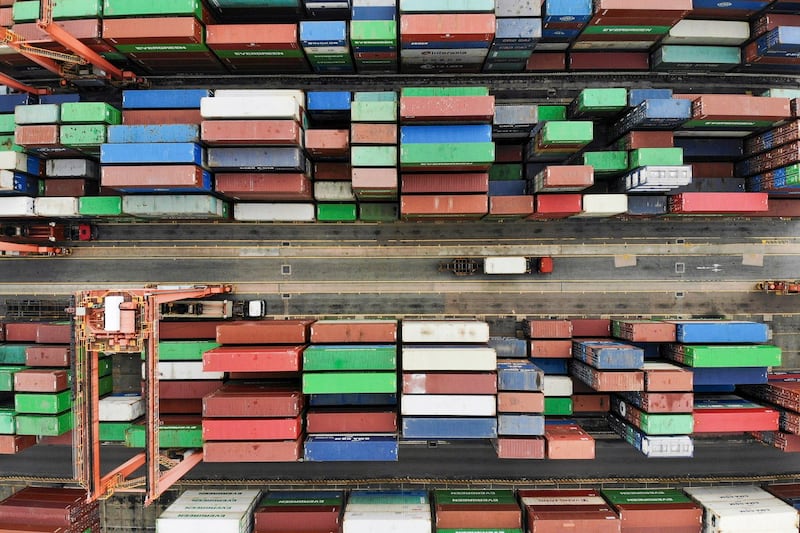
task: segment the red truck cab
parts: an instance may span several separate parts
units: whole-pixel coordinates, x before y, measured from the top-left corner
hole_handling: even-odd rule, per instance
[[[538,258],[538,272],[542,274],[549,274],[553,272],[553,258],[548,256]]]

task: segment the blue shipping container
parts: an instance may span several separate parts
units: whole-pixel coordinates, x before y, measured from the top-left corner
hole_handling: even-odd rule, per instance
[[[497,421],[496,417],[488,418],[434,417],[402,417],[402,436],[406,439],[468,439],[497,438]]]
[[[351,93],[348,91],[309,91],[307,94],[307,110],[311,115],[321,112],[347,112],[348,117],[351,107]]]
[[[542,30],[541,19],[537,18],[498,18],[496,21],[496,31],[493,46],[505,44],[519,44],[534,45],[542,36]]]
[[[568,375],[568,363],[569,359],[545,358],[531,358],[530,361],[540,368],[547,375]]]
[[[537,436],[544,435],[545,424],[544,423],[545,417],[542,415],[520,414],[500,414],[497,416],[498,422],[498,435],[505,436]]]
[[[675,129],[691,118],[691,101],[682,99],[646,99],[629,112],[614,125],[615,132],[619,137],[634,129]]]
[[[728,11],[745,11],[754,12],[759,11],[768,5],[771,2],[767,0],[730,0],[726,1],[714,0],[693,0],[693,9],[716,9],[723,12]]]
[[[21,94],[14,94],[0,95],[0,113],[13,113],[16,106],[21,105],[32,105],[37,103],[37,98],[26,93]]]
[[[684,161],[698,161],[703,160],[722,161],[735,160],[743,157],[743,140],[738,138],[706,138],[684,137],[675,137],[673,146],[684,149]]]
[[[351,16],[352,20],[380,21],[381,20],[396,20],[397,13],[395,5],[385,5],[383,6],[353,6],[351,10]]]
[[[207,89],[158,89],[154,90],[123,90],[122,109],[199,109],[201,98],[212,96],[212,91]]]
[[[764,343],[768,341],[768,328],[766,324],[753,322],[735,321],[681,322],[676,320],[676,341],[683,343],[694,343],[698,344],[709,343]]]
[[[199,144],[191,143],[130,143],[126,144],[101,144],[100,160],[102,164],[127,164],[140,163],[147,164],[170,163],[183,163],[194,164],[204,166],[204,150]]]
[[[222,148],[208,148],[208,166],[218,171],[228,170],[281,171],[293,171],[304,172],[306,168],[306,161],[302,148],[274,147],[222,147]]]
[[[162,125],[112,125],[107,128],[107,143],[200,143],[200,127],[195,124],[164,124]]]
[[[767,383],[768,379],[768,367],[728,367],[726,368],[693,368],[689,369],[693,372],[693,383],[695,386],[700,385],[725,385],[748,384],[758,384]]]
[[[648,196],[628,195],[628,214],[636,216],[656,216],[666,214],[667,210],[667,196]]]
[[[592,0],[545,0],[544,5],[544,23],[559,22],[587,22],[591,17],[593,13],[593,9]]]
[[[670,89],[630,89],[628,92],[628,105],[631,107],[635,107],[639,105],[644,101],[650,99],[671,99],[673,95],[673,91]]]
[[[309,395],[309,406],[321,407],[330,406],[389,406],[397,404],[397,398],[396,394],[385,394],[369,393],[357,394],[353,393],[351,394],[315,394]]]
[[[347,22],[343,21],[301,21],[299,29],[300,42],[303,47],[340,47],[347,46]]]
[[[735,392],[737,385],[732,384],[726,385],[721,384],[719,385],[701,385],[693,384],[693,392],[698,393],[730,393]]]
[[[527,194],[527,180],[489,180],[489,189],[488,194],[491,196],[518,196]]]
[[[38,99],[40,104],[54,104],[73,103],[80,102],[80,94],[58,94],[40,95]]]
[[[551,29],[546,27],[542,31],[542,39],[551,42],[567,42],[573,40],[579,36],[582,30],[578,29]]]
[[[759,56],[780,57],[796,57],[798,52],[800,52],[800,27],[784,26],[780,26],[768,32],[756,40],[757,51]]]
[[[543,385],[544,373],[542,369],[529,361],[516,361],[510,362],[498,361],[497,366],[498,390],[505,391],[541,391]]]
[[[16,195],[23,194],[29,196],[39,196],[39,179],[22,173],[13,173],[11,181],[11,189],[4,189],[0,190],[0,195]],[[7,173],[12,171],[3,170],[2,173]]]
[[[490,337],[489,339],[488,346],[495,349],[498,358],[526,358],[528,355],[528,351],[529,341],[510,337]]]
[[[458,143],[480,143],[492,141],[492,125],[432,125],[430,126],[402,126],[400,129],[400,140],[401,144]]]
[[[589,341],[573,341],[573,357],[598,369],[636,369],[641,368],[644,362],[644,349],[611,341],[603,341],[591,340]]]
[[[324,461],[398,461],[398,442],[395,436],[355,436],[321,435],[319,436],[308,436],[304,444],[304,457],[305,461],[319,462]]]

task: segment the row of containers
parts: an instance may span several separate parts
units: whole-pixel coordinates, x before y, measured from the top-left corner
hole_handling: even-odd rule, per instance
[[[597,319],[545,320],[529,319],[519,323],[518,337],[492,337],[488,323],[475,320],[293,320],[161,322],[159,352],[160,444],[166,448],[202,448],[205,462],[399,461],[402,442],[476,440],[491,441],[500,459],[594,459],[595,441],[572,417],[601,421],[647,457],[693,457],[694,437],[746,433],[766,444],[788,452],[800,450],[800,401],[795,374],[768,373],[781,364],[781,348],[769,344],[766,324],[735,321],[648,321]],[[32,322],[7,322],[0,350],[0,376],[5,406],[0,413],[0,451],[14,454],[40,441],[70,443],[72,428],[69,325]],[[132,386],[112,379],[109,368],[113,358],[100,357],[100,440],[145,447],[144,403],[139,393],[118,393]]]
[[[209,89],[123,91],[122,110],[103,102],[79,102],[76,94],[41,97],[38,103],[26,95],[0,95],[0,140],[7,149],[0,151],[0,215],[16,217],[77,217],[233,219],[240,221],[377,221],[446,219],[534,220],[579,217],[698,215],[797,216],[800,212],[800,120],[796,117],[800,90],[773,89],[763,95],[677,94],[668,89],[585,88],[567,105],[497,102],[486,87],[434,87],[372,92]]]
[[[54,3],[53,18],[68,32],[108,60],[143,73],[306,73],[457,73],[586,70],[799,72],[800,20],[797,1],[751,1],[713,2],[702,0],[552,0],[520,2],[516,0],[454,0],[442,3],[419,0],[371,0],[251,2],[236,0],[175,0],[160,3],[143,0],[77,0]],[[0,23],[32,45],[67,52],[35,23],[40,16],[39,0],[17,0],[0,6]],[[31,77],[45,71],[11,47],[0,56],[0,66],[20,77]]]

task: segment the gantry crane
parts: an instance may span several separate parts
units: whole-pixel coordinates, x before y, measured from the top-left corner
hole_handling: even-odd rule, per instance
[[[74,379],[75,391],[73,444],[76,480],[87,489],[87,498],[93,500],[108,497],[116,490],[125,491],[146,492],[146,505],[152,503],[166,490],[202,460],[202,452],[195,450],[184,452],[182,460],[176,460],[161,454],[159,443],[159,402],[158,355],[160,310],[162,304],[188,298],[197,298],[231,292],[231,285],[207,285],[184,289],[168,290],[153,288],[122,290],[102,290],[77,292],[74,310],[75,322],[75,358]],[[106,475],[102,475],[100,460],[98,375],[98,357],[100,353],[141,353],[145,354],[146,444],[144,453],[138,454]],[[143,466],[146,468],[145,489],[141,489],[141,478],[127,479]]]

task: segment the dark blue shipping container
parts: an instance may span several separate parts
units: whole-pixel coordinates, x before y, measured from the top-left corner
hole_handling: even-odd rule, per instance
[[[393,394],[363,393],[362,394],[350,393],[352,394],[315,394],[309,395],[309,405],[317,407],[334,406],[389,406],[397,404],[397,396]]]
[[[495,349],[498,358],[526,358],[528,354],[529,341],[510,337],[490,337],[488,344],[491,347]]]
[[[637,347],[641,348],[644,352],[644,359],[658,359],[662,356],[660,354],[661,343],[657,342],[631,342],[630,344]],[[670,361],[664,361],[671,364],[673,363]]]
[[[537,436],[544,435],[544,423],[545,417],[542,415],[520,414],[498,414],[498,435],[503,436]]]
[[[593,6],[591,0],[545,0],[544,5],[544,23],[565,22],[588,22],[593,13]]]
[[[615,123],[614,131],[617,136],[621,136],[632,130],[641,129],[675,129],[691,118],[691,101],[682,99],[646,99]]]
[[[527,180],[489,180],[489,190],[488,192],[490,196],[519,196],[527,194]]]
[[[693,382],[695,386],[718,385],[755,384],[767,383],[768,379],[768,367],[727,367],[725,368],[693,368],[689,369],[693,372]]]
[[[800,1],[783,1],[779,0],[768,8],[768,12],[781,13],[793,14],[797,14],[800,10]]]
[[[582,30],[578,29],[551,29],[546,27],[542,31],[542,40],[545,40],[549,42],[567,42],[573,40],[579,36]]]
[[[754,13],[766,7],[771,2],[768,0],[729,0],[725,1],[715,0],[693,0],[693,9],[713,9],[720,10],[722,16],[727,11],[745,11]]]
[[[395,20],[397,16],[397,11],[396,6],[353,6],[351,10],[351,16],[352,20],[369,20],[373,21],[388,20]]]
[[[503,391],[541,391],[543,384],[544,374],[543,370],[531,362],[527,361],[516,361],[510,362],[498,361],[497,366],[498,390]]]
[[[667,213],[667,196],[641,196],[632,194],[628,196],[628,207],[627,214],[634,216],[655,216],[662,215]]]
[[[101,144],[100,160],[102,164],[130,164],[141,163],[146,164],[175,163],[194,164],[204,166],[204,150],[199,144],[193,143],[128,143],[126,144]]]
[[[6,189],[0,190],[0,195],[14,195],[39,196],[39,182],[38,178],[22,173],[13,173],[13,176],[11,180],[11,189]],[[4,170],[0,172],[6,173],[11,171]]]
[[[122,109],[200,109],[200,102],[203,97],[210,97],[213,91],[206,89],[156,89],[152,90],[123,90]]]
[[[631,107],[636,107],[646,100],[651,99],[671,99],[673,95],[673,91],[670,89],[630,89],[628,92],[628,105]]]
[[[486,418],[472,417],[468,418],[458,417],[402,417],[402,435],[404,439],[474,439],[497,438],[497,421],[496,417]]]
[[[800,52],[800,27],[784,26],[780,26],[768,32],[756,40],[757,49],[758,55],[772,57],[797,57],[797,53]]]
[[[13,113],[16,106],[21,105],[31,105],[37,103],[36,97],[28,94],[9,94],[5,95],[0,95],[0,113]]]
[[[693,392],[698,393],[733,393],[736,389],[736,385],[732,384],[726,385],[701,385],[693,384]]]
[[[342,47],[348,45],[347,36],[347,22],[343,21],[300,21],[299,34],[301,45],[304,47]]]
[[[568,363],[570,359],[542,358],[530,358],[531,362],[541,369],[546,375],[568,375]]]
[[[742,157],[744,153],[743,146],[743,140],[739,138],[707,138],[685,137],[676,137],[674,140],[674,146],[683,149],[685,161],[730,161],[738,159]]]
[[[355,436],[321,435],[319,436],[308,436],[304,444],[304,460],[313,462],[332,461],[398,461],[398,442],[396,436]]]
[[[430,125],[428,126],[402,126],[400,129],[400,140],[401,144],[458,143],[483,143],[492,141],[492,125]]]
[[[40,95],[38,99],[40,104],[54,104],[73,103],[80,102],[80,94],[52,94],[48,95]]]
[[[676,340],[681,343],[693,343],[697,344],[712,343],[764,343],[768,341],[769,330],[766,324],[751,322],[732,321],[684,322],[676,321]]]
[[[278,502],[282,500],[334,500],[339,500],[339,505],[344,504],[344,495],[343,491],[301,491],[268,491],[263,496],[261,502]]]
[[[235,170],[303,172],[306,170],[306,160],[302,148],[278,147],[221,147],[221,148],[208,148],[208,166],[217,171]]]
[[[107,130],[107,143],[200,143],[200,127],[195,124],[164,124],[162,125],[110,125]]]
[[[691,184],[672,189],[667,193],[670,195],[678,194],[684,192],[745,192],[745,178],[694,178]]]
[[[350,7],[349,2],[344,3],[340,2],[333,4],[330,2],[324,2],[304,0],[304,4],[308,18],[325,20],[338,19],[342,20],[350,18]]]
[[[32,156],[28,154],[26,162],[26,173],[35,176],[40,176],[44,175],[44,167],[43,160],[37,157]]]

